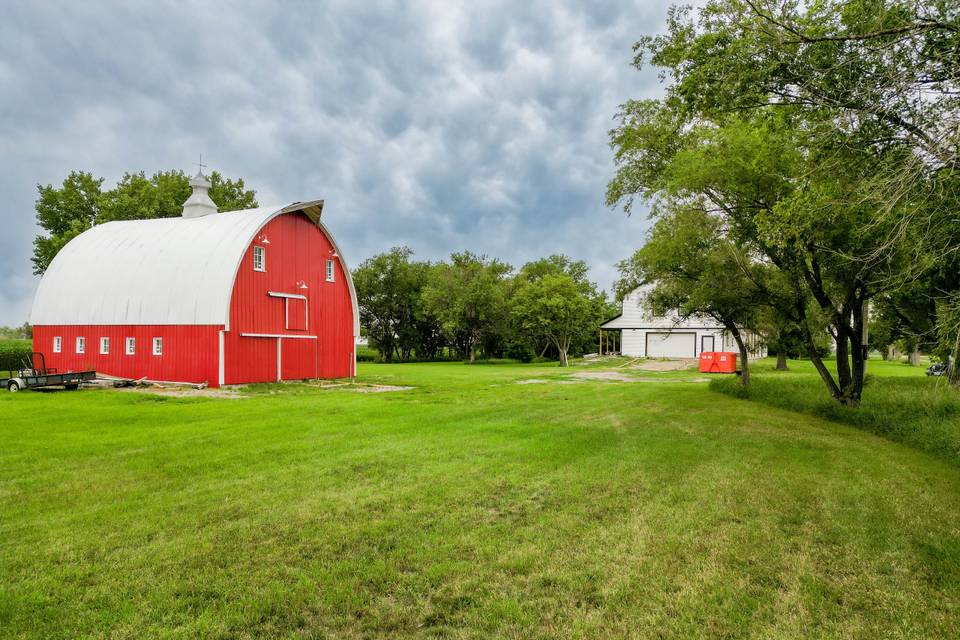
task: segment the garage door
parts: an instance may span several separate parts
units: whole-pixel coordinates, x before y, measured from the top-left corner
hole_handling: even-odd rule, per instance
[[[646,335],[647,358],[692,358],[696,357],[695,347],[696,343],[696,333],[664,332],[651,332]]]

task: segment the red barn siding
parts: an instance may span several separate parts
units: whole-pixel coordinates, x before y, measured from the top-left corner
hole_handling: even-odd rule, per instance
[[[319,377],[318,373],[317,340],[307,339],[285,339],[281,341],[282,349],[281,359],[282,379],[286,380],[305,379],[310,379]]]
[[[33,349],[44,354],[47,366],[63,371],[95,370],[106,375],[135,379],[146,378],[156,380],[201,383],[205,382],[216,387],[218,381],[219,326],[211,325],[177,326],[165,325],[63,325],[57,326],[34,326],[33,331]],[[154,337],[163,337],[163,354],[158,356],[153,356],[152,341]],[[76,339],[79,335],[86,338],[85,354],[75,353]],[[136,338],[135,355],[126,355],[126,337]],[[110,338],[109,354],[100,354],[100,337]],[[62,338],[62,353],[53,353],[53,339],[56,335]]]
[[[241,338],[237,332],[229,332],[224,335],[225,367],[225,384],[236,384],[262,382],[277,382],[276,366],[277,360],[277,352],[276,339],[268,338]]]
[[[272,381],[277,379],[277,337],[248,337],[241,334],[315,336],[315,338],[281,338],[280,377],[286,379],[349,377],[353,372],[353,312],[351,295],[341,263],[333,254],[333,245],[323,232],[304,215],[299,213],[279,216],[268,223],[248,247],[239,267],[231,300],[229,329],[225,335],[225,383],[256,381]],[[287,329],[287,302],[285,298],[269,296],[270,292],[305,296],[307,316],[305,329]],[[253,246],[265,246],[265,272],[253,270]],[[334,260],[335,269],[334,282],[326,282],[326,259]],[[290,299],[289,313],[302,313],[304,302]]]

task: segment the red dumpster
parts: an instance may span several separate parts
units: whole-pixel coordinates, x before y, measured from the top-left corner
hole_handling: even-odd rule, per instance
[[[700,372],[709,373],[736,373],[736,368],[737,354],[734,352],[704,352],[700,354],[699,369]]]
[[[701,352],[699,359],[699,372],[710,372],[714,361],[715,352]]]

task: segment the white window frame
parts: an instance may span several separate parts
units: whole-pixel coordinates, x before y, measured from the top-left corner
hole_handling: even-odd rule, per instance
[[[85,354],[85,336],[77,336],[75,343],[75,352],[78,354]]]
[[[99,353],[102,355],[108,355],[110,351],[110,337],[100,337],[99,342]]]
[[[255,245],[253,248],[253,253],[252,262],[254,271],[265,272],[266,268],[265,247]]]
[[[62,353],[62,336],[54,336],[53,338],[52,351],[55,353]]]
[[[325,278],[326,282],[335,282],[335,265],[334,260],[330,259],[326,259],[326,267]]]
[[[125,337],[125,351],[126,355],[135,355],[136,349],[136,339],[133,337]]]
[[[152,354],[155,356],[159,356],[163,355],[163,346],[162,337],[154,337],[152,340]]]

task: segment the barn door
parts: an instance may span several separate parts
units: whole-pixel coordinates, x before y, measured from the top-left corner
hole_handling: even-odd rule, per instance
[[[317,370],[317,340],[311,339],[303,339],[285,338],[280,340],[280,380],[292,380],[313,379],[318,377]]]

